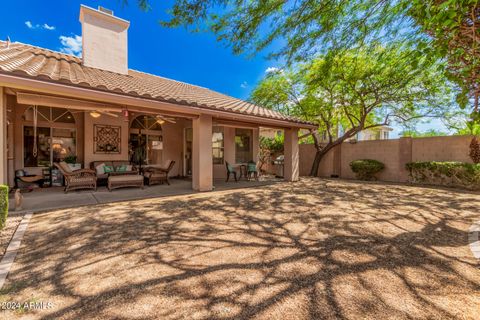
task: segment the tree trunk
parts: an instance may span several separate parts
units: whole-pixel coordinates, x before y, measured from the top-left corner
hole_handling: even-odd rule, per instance
[[[324,148],[317,148],[317,150],[315,156],[310,173],[310,176],[314,177],[318,176],[318,171],[320,163],[324,156],[334,147],[340,143],[329,143],[331,144],[327,144]]]

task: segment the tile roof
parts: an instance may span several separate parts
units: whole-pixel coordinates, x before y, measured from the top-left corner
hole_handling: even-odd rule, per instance
[[[6,42],[0,41],[0,72],[5,73],[30,77],[40,80],[52,81],[60,83],[119,93],[189,106],[192,106],[260,117],[306,124],[311,123],[286,116],[278,112],[260,107],[254,104],[201,87],[129,69],[128,75],[121,74],[82,65],[82,58],[20,43],[12,43],[7,47]]]

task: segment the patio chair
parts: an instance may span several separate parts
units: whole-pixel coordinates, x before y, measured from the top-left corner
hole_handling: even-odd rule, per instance
[[[233,175],[236,182],[238,182],[237,177],[237,173],[233,167],[227,162],[226,163],[227,175],[226,182],[228,182],[231,174],[232,175]]]
[[[148,165],[145,169],[144,167],[144,177],[147,179],[147,183],[149,186],[153,184],[162,183],[162,185],[165,181],[168,185],[170,185],[169,178],[168,180],[168,175],[175,163],[176,162],[172,160],[168,160],[170,161],[167,161],[168,165],[163,167],[149,166]]]
[[[65,179],[65,186],[64,190],[66,194],[68,191],[78,189],[94,189],[96,192],[97,186],[96,182],[97,180],[96,175],[94,170],[88,169],[83,169],[72,171],[68,165],[68,164],[62,161],[58,163],[54,163],[54,166],[58,168],[61,172]]]
[[[251,161],[247,163],[247,180],[250,180],[252,177],[253,176],[255,180],[259,181],[258,180],[258,172],[256,163],[253,161]]]

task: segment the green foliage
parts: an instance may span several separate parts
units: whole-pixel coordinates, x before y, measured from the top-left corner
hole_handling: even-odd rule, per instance
[[[457,103],[464,108],[472,97],[473,101],[475,117],[478,117],[478,101],[480,93],[480,61],[479,57],[480,29],[480,3],[476,0],[413,0],[408,13],[420,27],[422,31],[429,35],[431,40],[421,48],[422,53],[448,60],[447,76],[459,86],[459,93],[457,97]]]
[[[376,46],[321,55],[310,63],[301,64],[285,70],[281,70],[267,74],[252,93],[251,100],[259,105],[310,121],[318,123],[320,132],[325,132],[330,143],[351,137],[361,130],[389,124],[391,120],[404,122],[425,116],[442,116],[449,109],[451,100],[450,89],[442,75],[440,66],[425,59],[416,57],[410,49],[394,46],[385,47]],[[338,135],[338,128],[342,128],[343,134]]]
[[[278,153],[283,152],[284,148],[284,135],[277,135],[273,138],[269,138],[264,136],[260,136],[259,147],[259,157],[258,155],[259,163],[259,168],[262,172],[264,165],[268,162],[272,160],[272,156]]]
[[[383,163],[379,161],[371,159],[364,159],[362,160],[355,160],[350,163],[350,167],[352,171],[356,174],[357,179],[364,180],[376,180],[375,175],[384,169],[385,167]]]
[[[174,27],[184,26],[193,31],[209,31],[214,33],[219,41],[231,47],[235,53],[251,52],[256,53],[273,47],[281,49],[271,52],[271,56],[284,58],[286,62],[305,61],[321,53],[348,50],[365,44],[401,42],[413,48],[412,55],[429,59],[445,59],[448,63],[447,74],[459,87],[457,103],[465,107],[472,97],[474,101],[474,111],[478,113],[478,100],[480,93],[480,59],[478,59],[480,38],[480,5],[478,0],[363,0],[317,1],[304,0],[292,1],[276,0],[264,1],[202,0],[175,0],[169,10],[170,18],[161,22],[163,26]],[[138,2],[143,9],[148,9],[149,0],[142,0]],[[416,67],[414,60],[412,66]]]
[[[273,153],[282,152],[284,147],[284,136],[282,135],[277,135],[273,138],[270,138],[262,136],[260,136],[259,146],[261,150],[267,150],[271,153]]]
[[[184,26],[195,32],[202,31],[209,31],[214,33],[218,40],[232,47],[234,53],[253,52],[259,52],[273,44],[280,49],[273,52],[272,56],[277,57],[282,56],[291,61],[299,60],[317,53],[321,50],[336,47],[349,47],[366,39],[388,39],[405,31],[404,27],[410,21],[404,21],[407,0],[400,1],[392,0],[383,1],[373,0],[347,1],[313,1],[307,0],[287,1],[281,0],[259,1],[207,0],[176,0],[169,11],[170,19],[161,21],[162,26],[173,27]]]
[[[4,228],[6,224],[6,220],[8,215],[8,199],[9,187],[6,185],[0,185],[0,230]]]
[[[70,156],[66,156],[64,159],[64,160],[66,163],[75,164],[77,160],[77,156],[73,155],[68,155]]]
[[[321,148],[319,141],[315,142],[317,150],[327,151],[334,146],[356,135],[359,131],[387,125],[393,120],[400,122],[406,122],[426,116],[440,117],[450,108],[451,96],[449,88],[438,64],[417,56],[409,49],[396,46],[374,46],[322,55],[311,62],[294,66],[288,69],[269,73],[252,92],[251,99],[256,104],[313,122],[318,124],[320,134],[328,137]],[[312,174],[318,171],[315,167],[320,162],[316,160],[312,167]]]
[[[433,129],[431,129],[424,132],[420,132],[416,130],[406,130],[401,132],[401,136],[404,137],[427,137],[444,136],[448,136],[448,133],[439,130]]]
[[[458,162],[412,162],[406,164],[406,168],[410,173],[411,183],[417,183],[457,187],[469,189],[480,189],[480,164],[474,164]]]

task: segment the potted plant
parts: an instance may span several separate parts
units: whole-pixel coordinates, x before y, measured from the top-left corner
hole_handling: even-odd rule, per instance
[[[72,171],[78,170],[81,169],[81,164],[79,163],[77,163],[77,156],[73,155],[69,155],[65,157],[64,160],[69,166]]]

